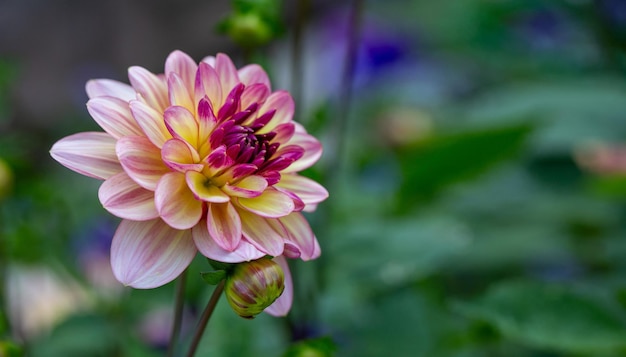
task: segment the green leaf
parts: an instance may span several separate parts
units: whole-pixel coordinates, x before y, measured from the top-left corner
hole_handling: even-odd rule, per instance
[[[528,125],[517,125],[500,128],[479,130],[437,137],[400,153],[400,163],[403,174],[403,180],[400,192],[400,200],[405,206],[426,198],[431,198],[448,186],[459,181],[470,179],[484,172],[497,163],[514,155],[520,148],[530,133],[532,128]]]
[[[506,338],[532,347],[571,353],[587,353],[592,355],[615,352],[626,349],[626,325],[623,318],[600,300],[582,293],[570,287],[558,285],[523,281],[504,282],[492,288],[481,298],[473,302],[454,302],[453,308],[471,318],[485,321],[493,326]]]
[[[460,254],[470,246],[471,240],[465,225],[458,221],[436,216],[423,216],[406,219],[368,219],[339,227],[326,242],[327,258],[332,261],[333,271],[329,279],[339,286],[344,286],[346,281],[350,281],[352,287],[362,292],[379,292],[401,286],[427,276]]]
[[[224,270],[214,270],[216,271],[202,272],[201,271],[201,276],[203,280],[207,283],[211,285],[216,285],[221,281],[226,278],[227,274],[228,273]]]

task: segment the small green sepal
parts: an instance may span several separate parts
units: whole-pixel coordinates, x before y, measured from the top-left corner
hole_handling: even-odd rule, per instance
[[[201,271],[201,276],[203,280],[207,283],[211,285],[216,285],[220,282],[226,278],[227,274],[226,270],[214,270],[216,271],[202,272]]]
[[[223,270],[227,272],[230,272],[233,268],[235,264],[221,262],[210,259],[207,259],[209,263],[213,269],[218,270]]]

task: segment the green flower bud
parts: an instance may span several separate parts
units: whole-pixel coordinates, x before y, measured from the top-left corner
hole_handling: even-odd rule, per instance
[[[269,258],[262,258],[258,260],[236,264],[226,280],[225,287],[225,294],[230,305],[236,313],[242,317],[250,319],[254,317],[272,304],[283,293],[284,287],[284,274],[280,265],[276,263]]]

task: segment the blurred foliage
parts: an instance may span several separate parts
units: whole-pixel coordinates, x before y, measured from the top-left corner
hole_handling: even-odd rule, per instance
[[[218,31],[227,35],[237,44],[243,48],[250,49],[256,48],[267,44],[273,39],[284,32],[284,26],[281,15],[281,0],[232,0],[233,12],[220,22],[217,27]]]
[[[626,6],[619,0],[576,1],[575,0],[366,1],[360,52],[344,152],[326,152],[321,162],[304,174],[330,184],[330,199],[308,216],[324,251],[317,261],[293,264],[296,300],[288,318],[278,319],[262,314],[251,322],[237,317],[223,300],[218,304],[197,355],[225,356],[372,356],[505,357],[626,356],[626,205],[626,177],[581,169],[573,153],[589,142],[626,145]],[[54,132],[37,130],[3,115],[13,112],[11,84],[19,80],[18,63],[0,62],[0,128],[10,128],[0,136],[0,157],[14,182],[0,202],[0,273],[5,277],[14,265],[43,266],[74,282],[87,298],[87,306],[57,319],[50,330],[27,337],[19,320],[0,324],[0,350],[9,356],[20,355],[20,344],[29,356],[164,356],[174,292],[173,284],[149,291],[98,287],[83,265],[95,251],[106,255],[116,222],[99,205],[96,193],[100,182],[80,176],[51,161],[47,152],[55,139],[82,130],[97,130],[83,108],[54,120]],[[232,1],[233,11],[220,28],[248,51],[273,41],[279,50],[255,53],[263,63],[282,65],[288,43],[275,40],[284,29],[282,3],[275,0]],[[306,50],[306,65],[327,82],[340,77],[342,52],[346,49],[341,24],[346,9],[332,2],[315,4],[308,29],[323,46]],[[213,270],[205,258],[198,257],[189,269],[181,342],[176,350],[182,354],[212,289],[203,281],[201,273]],[[307,129],[327,143],[336,117],[337,93],[331,89],[305,86],[303,91],[321,96],[302,117]],[[341,167],[335,172],[326,171],[330,155],[341,157]],[[0,316],[10,316],[5,296]]]
[[[626,316],[618,310],[612,309],[571,287],[554,284],[523,282],[505,282],[491,287],[483,297],[472,303],[459,303],[455,306],[461,313],[473,318],[482,319],[494,325],[503,335],[512,340],[541,348],[572,353],[594,354],[599,353],[616,353],[626,350]]]

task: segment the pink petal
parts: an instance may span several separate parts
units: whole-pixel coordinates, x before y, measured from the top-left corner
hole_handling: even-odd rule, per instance
[[[275,187],[295,193],[306,205],[316,204],[321,202],[328,198],[328,191],[320,184],[306,177],[294,174],[283,174],[279,183],[276,184]]]
[[[124,170],[136,183],[145,188],[152,191],[156,189],[157,183],[162,176],[170,171],[163,162],[161,156],[161,151],[156,147],[145,137],[134,137],[124,137],[118,140],[116,147],[117,155]]]
[[[120,172],[106,180],[100,187],[98,194],[100,201],[106,210],[117,217],[137,221],[145,221],[154,219],[159,216],[154,203],[154,192],[145,189],[139,186],[124,172]]]
[[[193,194],[188,187],[186,181],[184,173],[172,172],[163,176],[158,183],[155,192],[155,202],[157,210],[164,221],[173,228],[182,230],[191,228],[197,224],[201,218],[203,210],[203,203],[195,198]]]
[[[167,58],[165,64],[165,75],[168,79],[172,73],[176,73],[185,85],[188,93],[193,93],[195,78],[198,66],[191,57],[182,51],[176,50],[171,53]]]
[[[267,86],[258,83],[248,86],[247,84],[241,96],[241,105],[240,105],[242,109],[247,109],[251,104],[256,103],[260,104],[264,102],[267,98],[270,92]]]
[[[217,120],[214,115],[208,97],[203,97],[200,101],[198,105],[198,151],[201,157],[206,157],[210,152],[210,136],[217,124]]]
[[[222,87],[220,83],[218,74],[212,66],[202,62],[199,65],[195,81],[195,87],[194,91],[195,95],[195,101],[198,102],[203,98],[207,96],[213,109],[221,107],[222,101]]]
[[[167,85],[164,79],[156,75],[141,67],[134,66],[129,68],[128,73],[130,82],[134,89],[139,93],[146,104],[160,112],[163,112],[168,105]]]
[[[213,203],[209,204],[207,219],[207,228],[210,235],[217,244],[222,248],[228,251],[233,251],[239,246],[242,236],[242,232],[241,221],[238,213],[230,202],[221,204],[219,203]]]
[[[304,150],[304,155],[299,159],[283,170],[282,173],[291,173],[298,172],[310,167],[318,161],[322,154],[323,150],[319,141],[311,135],[297,131],[296,131],[292,138],[288,141],[287,145],[296,145],[302,147]]]
[[[295,207],[294,201],[286,194],[275,189],[268,188],[259,196],[252,198],[238,198],[237,203],[247,210],[257,215],[270,218],[282,217],[287,215],[293,211]]]
[[[131,111],[136,121],[147,137],[156,147],[161,148],[165,142],[173,136],[168,131],[165,125],[162,112],[156,110],[143,102],[136,100],[134,100],[129,103]]]
[[[263,114],[272,110],[276,110],[276,111],[273,117],[266,126],[259,131],[259,133],[266,133],[273,130],[276,127],[281,124],[290,122],[293,117],[295,106],[293,99],[289,93],[285,91],[278,91],[271,94],[264,103],[259,110],[259,113]]]
[[[136,91],[129,85],[115,80],[107,79],[95,79],[93,80],[89,80],[86,85],[86,90],[87,94],[90,99],[103,96],[108,96],[118,98],[126,102],[136,98]]]
[[[88,111],[95,121],[108,133],[116,139],[124,136],[135,135],[143,136],[143,131],[139,126],[131,113],[128,102],[114,97],[97,97],[88,101],[87,106]]]
[[[191,262],[195,256],[197,251],[190,230],[181,231],[173,229],[159,219],[141,222],[122,220],[113,238],[111,249],[111,262],[113,273],[118,280],[125,285],[140,289],[147,289],[159,287],[171,281],[181,274]]]
[[[223,187],[224,192],[232,196],[247,198],[251,198],[260,196],[267,187],[267,180],[261,176],[256,175],[252,175],[244,178],[235,184],[231,185],[227,183]]]
[[[102,180],[106,179],[122,171],[115,149],[116,141],[113,137],[106,133],[98,132],[85,132],[72,135],[64,138],[56,142],[52,147],[50,151],[51,156],[57,161],[68,168],[83,175]]]
[[[242,209],[238,209],[239,215],[241,220],[243,236],[253,245],[258,249],[271,256],[278,256],[282,254],[284,247],[284,237],[288,237],[288,233],[281,227],[271,224],[264,218]]]
[[[229,251],[222,248],[211,238],[207,229],[206,221],[202,221],[192,229],[193,238],[198,249],[202,254],[208,258],[218,261],[228,263],[236,263],[258,259],[266,255],[259,250],[245,240],[241,240],[239,244],[235,250]]]
[[[276,317],[285,316],[289,312],[292,305],[293,297],[293,283],[291,273],[286,259],[282,256],[278,256],[272,260],[280,265],[283,270],[284,275],[284,279],[285,289],[281,295],[274,303],[264,310],[267,313],[273,316],[278,316]]]
[[[186,181],[189,188],[197,199],[207,202],[220,203],[224,203],[230,201],[230,197],[219,188],[213,184],[211,182],[203,173],[192,171],[186,171]]]
[[[238,75],[242,83],[248,86],[255,84],[263,84],[266,88],[271,89],[271,84],[269,78],[267,74],[262,67],[257,64],[250,64],[239,69]]]
[[[170,105],[175,105],[183,107],[192,112],[195,112],[195,107],[194,102],[191,96],[192,91],[191,93],[187,88],[186,84],[177,73],[171,73],[168,77],[168,91],[169,95]]]
[[[280,221],[281,226],[288,232],[288,238],[287,240],[294,244],[300,251],[300,258],[306,261],[312,259],[315,255],[317,240],[308,222],[301,213],[295,212],[283,217],[270,221],[273,225]]]
[[[278,143],[282,145],[288,142],[293,136],[295,132],[295,125],[292,123],[284,123],[279,125],[272,131],[276,133],[276,136],[272,139],[272,143]]]
[[[180,106],[170,106],[164,113],[165,126],[172,135],[174,137],[185,141],[195,148],[198,147],[198,124],[193,114],[185,108]]]
[[[222,53],[218,53],[216,57],[215,65],[215,69],[219,77],[222,89],[222,99],[225,100],[228,95],[233,88],[240,82],[236,68],[230,58],[226,55]],[[219,103],[220,105],[224,103]]]
[[[203,58],[201,62],[209,65],[214,68],[215,68],[216,63],[216,59],[215,56],[207,56]]]
[[[170,169],[184,173],[185,172],[191,170],[200,172],[204,168],[204,164],[197,164],[199,157],[198,153],[184,141],[177,139],[169,139],[163,146],[161,150],[162,160]]]

